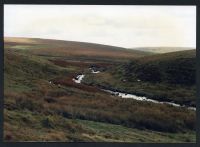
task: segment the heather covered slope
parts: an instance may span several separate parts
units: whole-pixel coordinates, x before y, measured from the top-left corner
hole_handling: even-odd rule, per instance
[[[70,57],[74,56],[77,57],[98,58],[103,58],[108,59],[106,58],[117,59],[125,59],[142,57],[143,56],[152,54],[152,53],[134,50],[128,49],[123,48],[119,47],[104,45],[91,43],[87,43],[70,41],[52,40],[48,39],[44,39],[24,38],[12,38],[9,37],[5,38],[5,47],[7,48],[20,49],[26,50],[26,51],[36,55],[57,56],[66,57]]]
[[[167,53],[159,55],[155,55],[148,57],[143,58],[143,57],[137,60],[131,62],[125,66],[126,73],[135,73],[135,77],[145,81],[158,82],[164,82],[174,84],[180,84],[189,86],[191,85],[195,85],[195,72],[196,66],[195,62],[196,56],[196,51],[194,50],[190,50],[186,51],[183,51]],[[130,76],[129,75],[129,80],[132,80],[133,76],[134,75]]]

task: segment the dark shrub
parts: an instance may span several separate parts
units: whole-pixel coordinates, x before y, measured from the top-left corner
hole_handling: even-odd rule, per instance
[[[167,69],[165,69],[167,76],[167,80],[169,83],[178,84],[191,85],[195,84],[195,66],[195,60],[193,59],[178,59],[176,60],[167,64],[169,65],[165,67]]]
[[[57,100],[55,98],[51,97],[45,97],[44,100],[49,103],[55,103]]]
[[[155,82],[160,82],[162,78],[162,75],[160,70],[158,66],[149,64],[150,65],[142,65],[137,68],[135,72],[136,72],[137,76],[137,78],[138,78],[144,81]]]
[[[48,117],[42,120],[42,126],[48,128],[54,128],[54,126],[53,122],[51,118]]]

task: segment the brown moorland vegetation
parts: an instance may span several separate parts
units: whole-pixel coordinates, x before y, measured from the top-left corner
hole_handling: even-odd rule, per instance
[[[107,70],[116,65],[109,62],[104,65],[105,61],[99,62],[95,60],[92,64],[87,64],[88,61],[80,65],[64,60],[63,57],[59,59],[54,59],[48,56],[42,57],[22,49],[24,44],[20,42],[16,49],[10,46],[6,48],[4,54],[4,105],[4,140],[9,141],[71,141],[118,141],[141,142],[195,142],[196,118],[194,111],[182,108],[148,102],[137,101],[132,99],[123,99],[109,94],[100,90],[96,87],[84,85],[83,83],[79,84],[74,83],[72,79],[78,74],[83,72],[88,73],[88,66],[95,65],[106,68]],[[38,42],[30,48],[37,48]],[[112,79],[108,77],[107,82],[110,82]],[[70,65],[74,68],[69,68]],[[47,41],[51,45],[53,45]]]
[[[18,48],[17,44],[20,45],[20,48],[23,48],[23,44],[27,50],[33,54],[40,55],[49,55],[66,57],[67,56],[79,56],[94,57],[115,58],[123,58],[121,59],[128,58],[135,58],[147,55],[153,53],[149,53],[135,50],[130,50],[120,47],[110,46],[91,43],[76,42],[70,41],[53,40],[47,39],[26,38],[18,38],[8,37],[10,38],[5,38],[5,40],[6,44],[13,45],[12,48]],[[31,44],[29,47],[27,43]]]

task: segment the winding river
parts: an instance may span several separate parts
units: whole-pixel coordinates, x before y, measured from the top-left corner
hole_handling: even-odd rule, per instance
[[[190,107],[178,104],[171,102],[163,102],[147,98],[148,97],[143,96],[139,96],[132,94],[124,93],[116,91],[114,91],[106,89],[100,89],[102,90],[116,96],[118,96],[122,98],[127,98],[134,99],[140,101],[146,101],[156,103],[162,104],[166,104],[171,105],[177,107],[187,107],[188,109],[196,111],[196,107]],[[74,78],[72,79],[75,83],[80,84],[83,79],[85,76],[84,74],[80,74],[78,75]],[[91,70],[91,73],[100,73],[100,71],[97,71]]]

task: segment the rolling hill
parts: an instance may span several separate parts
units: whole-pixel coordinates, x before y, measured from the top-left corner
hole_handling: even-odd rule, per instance
[[[110,59],[108,58],[115,59],[127,59],[141,57],[147,55],[151,55],[152,53],[141,51],[136,50],[132,50],[124,48],[112,46],[97,44],[71,41],[53,40],[47,39],[27,38],[23,38],[5,37],[4,42],[5,40],[5,48],[8,48],[22,50],[27,52],[31,52],[33,54],[38,55],[49,56],[70,57],[74,56],[78,57],[97,58],[104,58]]]
[[[158,82],[164,82],[176,84],[193,85],[195,84],[195,65],[196,51],[194,50],[186,50],[188,51],[183,51],[173,52],[157,55],[150,56],[145,58],[141,57],[140,59],[130,62],[126,67],[127,73],[134,73],[136,77],[140,79],[145,81]],[[131,79],[131,75],[130,77],[129,81]]]

